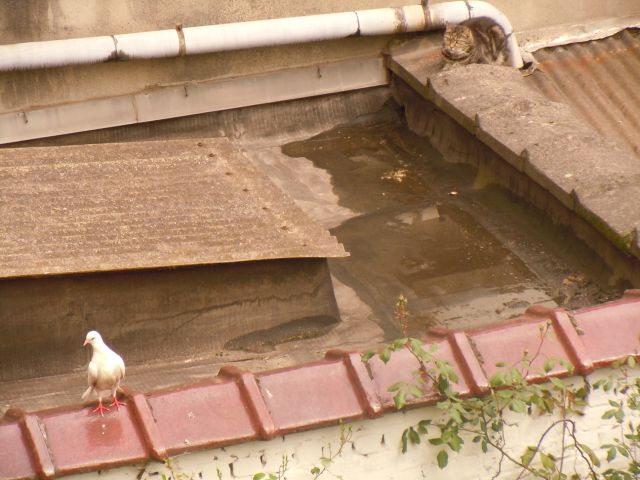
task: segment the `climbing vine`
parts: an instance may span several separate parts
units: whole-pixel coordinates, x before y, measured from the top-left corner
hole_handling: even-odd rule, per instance
[[[550,331],[551,324],[547,323],[540,327],[540,336],[536,351],[532,352],[525,351],[517,363],[511,366],[502,362],[496,363],[497,371],[490,379],[487,394],[480,397],[462,397],[454,387],[460,382],[452,364],[437,357],[437,345],[425,345],[416,338],[405,338],[394,341],[381,351],[378,356],[386,364],[397,350],[406,349],[418,360],[419,368],[412,374],[412,381],[395,383],[387,389],[394,394],[394,402],[397,409],[404,409],[409,401],[436,393],[439,398],[435,406],[440,413],[433,419],[424,419],[404,430],[400,440],[400,447],[404,453],[412,446],[426,442],[436,447],[436,462],[442,470],[449,464],[450,456],[459,452],[469,443],[477,444],[484,454],[492,450],[500,455],[492,479],[501,478],[506,463],[518,469],[517,479],[531,478],[551,480],[571,480],[584,478],[614,480],[640,479],[640,424],[637,413],[640,409],[640,380],[629,375],[629,369],[637,365],[633,356],[617,361],[613,365],[617,375],[589,384],[586,380],[575,385],[572,382],[552,376],[546,384],[529,383],[530,375],[548,376],[558,364],[572,374],[573,366],[561,358],[550,358],[543,361],[541,371],[533,372],[533,366]],[[579,436],[576,422],[584,413],[589,394],[598,389],[618,395],[608,402],[611,408],[602,413],[602,421],[613,422],[612,427],[618,430],[618,436],[613,442],[600,445],[595,449]],[[530,443],[518,456],[510,444],[509,428],[514,426],[518,415],[531,417],[550,416],[549,424],[539,437],[530,439]],[[548,439],[550,433],[560,432],[560,446],[556,447]],[[375,353],[369,352],[361,356],[364,362],[369,362]],[[601,460],[602,452],[606,452],[606,457]],[[621,457],[625,461],[616,463]]]

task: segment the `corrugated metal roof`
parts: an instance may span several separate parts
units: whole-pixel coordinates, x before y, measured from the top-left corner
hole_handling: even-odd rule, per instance
[[[527,78],[529,82],[552,100],[567,103],[575,110],[576,114],[588,123],[602,135],[612,137],[631,148],[636,154],[640,156],[640,29],[628,29],[605,39],[543,49],[535,53],[535,57],[540,63],[540,69]]]
[[[312,221],[287,196],[251,165],[248,159],[225,139],[207,139],[23,149],[0,150],[0,278],[183,266],[284,258],[345,256],[343,248],[328,232]]]

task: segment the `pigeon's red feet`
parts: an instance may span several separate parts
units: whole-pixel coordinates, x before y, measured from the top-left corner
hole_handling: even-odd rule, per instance
[[[116,396],[113,397],[113,401],[110,405],[112,408],[112,406],[116,406],[116,409],[119,410],[119,406],[126,406],[126,403],[124,402],[119,401]]]
[[[104,406],[101,400],[100,400],[98,405],[93,411],[92,409],[92,413],[96,413],[99,412],[103,417],[105,411],[109,411],[109,408],[108,408]]]

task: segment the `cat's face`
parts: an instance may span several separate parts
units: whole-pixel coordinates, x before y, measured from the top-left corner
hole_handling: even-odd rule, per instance
[[[447,24],[444,35],[442,52],[445,57],[455,61],[467,58],[472,52],[474,48],[474,40],[472,31],[469,27],[462,25],[451,25]]]

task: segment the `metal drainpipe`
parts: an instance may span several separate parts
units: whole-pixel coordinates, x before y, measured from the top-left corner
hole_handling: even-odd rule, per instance
[[[170,57],[327,40],[338,39],[353,36],[367,36],[415,32],[443,28],[446,23],[458,23],[470,18],[484,16],[493,18],[505,31],[509,40],[508,47],[511,66],[519,68],[524,64],[510,23],[504,14],[487,2],[470,0],[441,3],[432,6],[412,5],[400,7],[264,20],[183,28],[177,25],[176,29],[106,36],[24,43],[0,46],[0,71],[21,70],[106,62],[112,60],[149,59]]]

